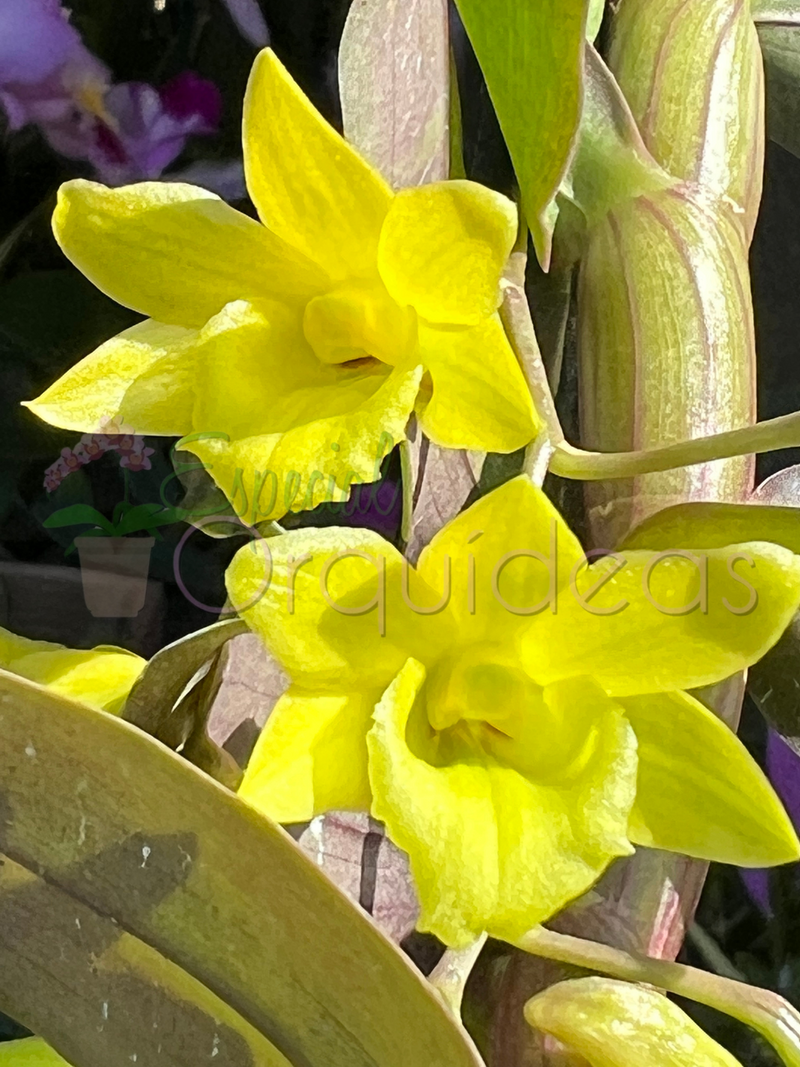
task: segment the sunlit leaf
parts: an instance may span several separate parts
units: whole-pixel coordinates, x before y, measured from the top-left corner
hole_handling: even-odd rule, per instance
[[[0,793],[3,815],[0,831],[0,1009],[41,1036],[76,1067],[167,1061],[181,1067],[213,1061],[236,1067],[474,1067],[480,1062],[470,1043],[421,976],[330,883],[284,832],[177,756],[125,722],[55,696],[30,683],[6,674],[0,676]]]
[[[581,0],[457,0],[457,5],[480,64],[516,171],[525,211],[540,262],[549,264],[554,212],[549,210],[570,160],[581,110],[583,50],[586,22],[586,4]]]

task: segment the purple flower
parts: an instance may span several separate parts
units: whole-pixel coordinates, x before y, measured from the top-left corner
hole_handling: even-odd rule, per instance
[[[106,438],[100,435],[84,434],[80,441],[75,447],[73,451],[81,460],[83,464],[95,461],[103,455],[107,449]]]
[[[70,24],[58,0],[0,0],[0,103],[6,112],[10,128],[16,130],[29,123],[39,124],[49,141],[66,140],[84,110],[99,106],[108,83],[108,71],[84,46],[78,33]]]
[[[82,47],[79,35],[69,22],[58,0],[0,0],[0,85],[31,86],[45,81],[63,67]]]
[[[221,96],[215,85],[191,72],[182,73],[159,90],[145,83],[133,82],[111,86],[107,68],[86,49],[58,0],[0,0],[0,105],[5,110],[11,131],[31,123],[36,124],[54,150],[69,158],[90,163],[101,180],[112,185],[158,178],[183,150],[189,136],[215,133],[221,116]]]
[[[796,829],[800,830],[800,757],[776,732],[769,730],[766,757],[767,774],[784,804],[789,815]],[[769,897],[769,871],[760,869],[742,870],[742,876],[750,896],[765,914],[771,914],[772,910]],[[800,876],[800,866],[795,873]]]
[[[61,458],[60,458],[55,462],[45,471],[44,486],[47,491],[51,492],[58,488],[62,481],[70,472]]]
[[[151,469],[151,462],[149,457],[154,454],[154,449],[146,447],[143,446],[126,452],[120,457],[120,466],[134,473],[138,471]]]
[[[191,72],[184,72],[158,90],[146,83],[132,82],[114,85],[105,96],[106,120],[95,118],[92,136],[87,138],[84,147],[85,155],[103,181],[111,185],[119,185],[144,179],[156,179],[180,155],[190,135],[208,135],[216,132],[221,115],[221,97],[216,85]]]
[[[267,25],[257,0],[223,0],[235,24],[243,36],[258,49],[270,44],[270,37]]]

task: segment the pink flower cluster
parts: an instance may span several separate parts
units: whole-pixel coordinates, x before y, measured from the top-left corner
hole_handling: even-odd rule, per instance
[[[116,452],[119,456],[120,466],[131,472],[151,469],[150,457],[155,451],[145,446],[144,439],[131,433],[100,433],[96,434],[85,434],[74,448],[64,448],[58,460],[45,471],[44,486],[48,492],[54,491],[68,475],[99,458],[107,452]]]

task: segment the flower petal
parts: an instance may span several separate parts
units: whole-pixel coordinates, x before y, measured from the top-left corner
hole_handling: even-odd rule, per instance
[[[199,327],[231,301],[264,298],[282,298],[304,301],[326,288],[326,278],[311,262],[268,230],[203,189],[178,183],[148,182],[112,190],[92,182],[77,180],[62,185],[53,220],[54,233],[65,254],[97,287],[118,302],[164,323]]]
[[[109,420],[121,417],[140,434],[185,433],[192,427],[192,411],[194,396],[191,380],[187,380],[178,361],[189,360],[199,336],[198,331],[146,320],[112,338],[74,366],[36,399],[25,404],[38,417],[53,425],[84,432],[98,432]],[[122,416],[126,395],[138,378],[158,383],[152,393],[153,406],[139,402],[131,404]]]
[[[706,1067],[742,1067],[739,1061],[713,1040],[686,1014],[663,994],[642,985],[598,977],[588,977],[557,983],[532,999],[525,1005],[525,1017],[534,1028],[557,1039],[596,1067]]]
[[[0,1067],[71,1067],[68,1063],[40,1038],[31,1037],[0,1043]]]
[[[713,861],[751,867],[785,863],[800,860],[800,844],[788,816],[767,779],[735,734],[715,715],[687,693],[677,692],[623,698],[619,699],[638,738],[639,770],[636,802],[632,814],[629,834],[636,843]]]
[[[497,310],[501,302],[500,279],[517,237],[518,222],[516,206],[504,196],[476,183],[464,179],[429,184],[402,190],[393,200],[381,232],[378,261],[381,276],[389,292],[400,305],[412,305],[419,315],[433,323],[468,325],[477,325]]]
[[[404,559],[393,546],[371,531],[331,527],[324,529],[301,529],[240,549],[227,570],[226,583],[232,601],[253,631],[257,633],[295,681],[307,689],[341,692],[344,687],[385,687],[412,652],[440,650],[449,635],[436,639],[435,629],[443,630],[438,617],[417,616],[400,595]],[[435,602],[434,593],[416,580],[411,587],[415,603]]]
[[[699,550],[690,558],[684,554],[631,551],[605,557],[578,575],[571,587],[560,594],[556,613],[538,616],[521,644],[521,655],[532,676],[541,684],[580,674],[591,675],[612,695],[630,695],[694,688],[718,681],[756,662],[778,639],[800,604],[800,557],[776,545],[755,542],[714,550]],[[593,596],[589,591],[604,575],[607,581]]]
[[[347,371],[327,366],[332,375],[341,375],[337,381],[278,397],[274,411],[265,411],[265,417],[277,418],[282,411],[291,414],[291,425],[283,432],[266,433],[228,442],[209,435],[208,439],[188,440],[184,446],[203,459],[216,483],[232,501],[239,495],[238,513],[251,522],[279,519],[289,511],[308,510],[325,501],[346,499],[350,484],[378,481],[382,458],[405,437],[405,428],[418,391],[421,369],[372,372]],[[301,422],[303,415],[312,421]]]
[[[712,548],[749,541],[765,541],[781,545],[800,553],[800,526],[797,507],[776,506],[754,501],[745,505],[719,502],[689,502],[662,509],[641,522],[625,538],[622,549],[676,549],[697,546]]]
[[[632,852],[626,836],[628,816],[634,797],[636,769],[635,738],[619,707],[607,699],[597,713],[596,746],[578,773],[568,781],[543,783],[481,749],[478,744],[431,734],[425,713],[425,669],[418,661],[409,660],[375,709],[375,724],[367,738],[374,815],[384,821],[392,841],[408,853],[422,908],[418,928],[432,932],[450,946],[465,946],[484,931],[511,941],[588,889],[613,858]],[[438,752],[436,738],[444,739]]]
[[[508,453],[525,446],[537,435],[540,427],[526,382],[497,315],[493,315],[474,328],[465,330],[435,328],[419,323],[419,358],[431,375],[433,390],[431,398],[420,414],[420,423],[427,436],[438,445],[444,447]]]
[[[447,589],[447,573],[451,574],[451,609],[467,639],[502,641],[505,636],[530,624],[529,610],[540,604],[539,611],[546,611],[550,595],[555,602],[557,589],[567,584],[571,570],[584,556],[582,546],[548,498],[527,476],[521,475],[487,494],[440,531],[422,552],[417,567],[419,575],[434,589]]]
[[[245,99],[244,122],[245,168],[249,192],[265,225],[326,270],[334,282],[374,275],[380,230],[393,193],[378,173],[325,121],[296,84],[272,50],[266,49],[256,58]]]
[[[371,798],[367,769],[366,735],[370,727],[374,705],[380,698],[380,691],[341,693],[316,693],[292,686],[280,699],[271,713],[257,743],[238,791],[240,796],[268,817],[280,823],[303,822],[329,810],[369,811]]]
[[[145,666],[145,660],[123,649],[105,645],[89,651],[70,649],[56,643],[32,641],[19,637],[0,627],[0,668],[45,686],[59,694],[113,713],[119,712],[136,680]]]

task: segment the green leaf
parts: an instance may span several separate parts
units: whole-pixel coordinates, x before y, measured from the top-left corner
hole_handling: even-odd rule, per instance
[[[750,7],[753,20],[759,25],[773,23],[792,24],[800,24],[800,2],[796,0],[751,0]]]
[[[38,1034],[76,1067],[166,1063],[187,1067],[214,1061],[235,1067],[480,1067],[471,1042],[417,971],[327,879],[283,831],[193,767],[127,723],[56,696],[12,675],[0,675],[0,793],[3,815],[0,825],[0,1008]]]
[[[559,983],[530,1000],[525,1007],[525,1016],[531,1026],[562,1041],[585,1058],[592,1067],[679,1067],[741,1067],[739,1061],[709,1037],[681,1009],[662,994],[644,986],[598,977],[592,977]]]
[[[587,13],[585,0],[457,0],[457,5],[486,80],[487,86],[512,159],[521,191],[524,212],[530,226],[538,258],[545,269],[549,266],[555,211],[551,210],[555,195],[569,165],[581,111],[584,43]]]
[[[89,504],[76,504],[61,509],[50,516],[42,523],[45,528],[58,528],[85,524],[99,527],[109,536],[115,536],[116,531],[114,525],[100,512]]]
[[[248,632],[248,626],[238,618],[222,621],[188,635],[160,650],[149,662],[130,694],[121,717],[168,744],[168,736],[162,732],[173,727],[177,725],[169,722],[170,716],[180,696],[198,671],[211,660],[226,642],[237,635]],[[171,742],[176,746],[186,739],[181,736]]]
[[[605,0],[589,0],[586,33],[587,40],[593,43],[600,30],[605,11]]]
[[[126,511],[117,524],[115,534],[121,536],[141,531],[150,531],[162,526],[182,521],[187,517],[187,513],[182,509],[174,508],[164,508],[159,504],[149,503],[132,507]]]
[[[450,61],[447,0],[363,0],[352,4],[341,41],[339,56],[339,78],[345,136],[370,160],[395,189],[446,179],[449,173]]]
[[[767,131],[769,137],[794,155],[800,156],[800,24],[800,5],[795,5],[793,13],[776,24],[762,23],[757,26],[764,60],[766,81]]]

